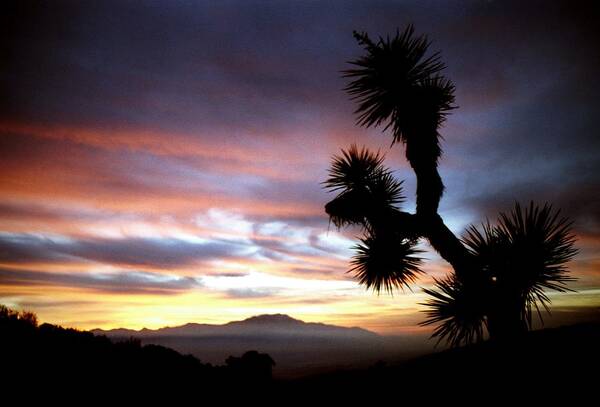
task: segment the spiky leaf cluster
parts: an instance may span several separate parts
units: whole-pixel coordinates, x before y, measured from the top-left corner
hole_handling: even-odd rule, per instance
[[[368,289],[372,289],[378,293],[382,291],[391,292],[395,289],[406,287],[410,289],[410,284],[415,282],[418,276],[422,271],[420,267],[422,260],[417,254],[421,252],[416,249],[413,242],[397,234],[373,233],[368,233],[355,248],[356,253],[352,260],[352,266],[349,272],[353,273],[356,279]]]
[[[541,317],[539,304],[549,311],[550,300],[545,290],[568,291],[567,283],[574,280],[568,273],[566,265],[578,251],[574,248],[575,238],[571,231],[571,222],[548,204],[537,206],[532,201],[524,211],[518,203],[510,213],[501,213],[495,227],[488,222],[483,224],[481,230],[471,226],[462,241],[477,260],[478,275],[455,277],[436,281],[435,289],[424,289],[433,299],[426,303],[428,319],[425,324],[439,323],[433,335],[445,339],[452,345],[471,342],[479,338],[490,312],[502,312],[503,308],[510,309],[516,307],[521,310],[519,317],[530,329],[532,325],[532,308],[536,309]]]
[[[426,314],[427,318],[421,325],[437,324],[432,337],[437,337],[439,342],[445,339],[452,347],[480,341],[484,338],[485,318],[485,288],[473,282],[469,284],[462,281],[453,274],[443,279],[435,279],[435,289],[423,288],[424,292],[433,297],[423,304],[427,306]]]
[[[367,52],[360,58],[351,62],[355,68],[344,71],[344,76],[352,79],[345,89],[359,105],[356,111],[358,124],[366,127],[383,125],[385,130],[391,127],[393,132],[393,141],[409,142],[415,140],[427,141],[429,150],[437,159],[441,153],[437,129],[443,122],[450,111],[455,108],[454,85],[440,74],[445,67],[438,53],[425,57],[430,43],[425,36],[414,36],[414,27],[410,26],[405,31],[396,33],[394,37],[379,38],[377,42],[372,41],[366,33],[354,33],[355,37]]]
[[[402,182],[395,179],[390,170],[383,165],[383,156],[378,153],[373,153],[364,147],[360,149],[353,144],[347,151],[343,150],[341,155],[334,157],[328,178],[324,183],[327,188],[338,193],[337,197],[326,205],[326,211],[330,216],[331,221],[338,227],[356,224],[362,225],[365,235],[355,248],[356,252],[350,271],[360,283],[377,292],[384,291],[392,292],[394,288],[407,286],[416,280],[421,260],[416,254],[416,234],[413,226],[409,225],[406,214],[399,211],[398,206],[404,199],[402,193]]]
[[[571,232],[572,223],[566,218],[560,216],[560,211],[554,211],[551,205],[545,204],[542,208],[531,203],[524,211],[517,203],[511,212],[501,214],[496,231],[499,249],[502,254],[501,258],[494,259],[498,268],[496,283],[501,293],[510,298],[518,297],[523,299],[522,318],[531,326],[532,309],[536,308],[539,314],[538,304],[542,305],[547,311],[550,300],[544,290],[568,291],[567,283],[575,280],[569,274],[565,264],[574,257],[577,251],[574,247],[575,237]]]
[[[379,153],[374,153],[363,147],[359,149],[356,145],[352,145],[348,150],[342,150],[342,154],[334,157],[329,173],[329,177],[324,183],[325,187],[332,191],[338,192],[337,197],[326,205],[326,211],[330,216],[331,221],[338,227],[355,224],[360,224],[366,227],[372,225],[369,221],[382,214],[395,210],[400,203],[404,200],[401,181],[396,180],[390,170],[383,165],[384,156]]]

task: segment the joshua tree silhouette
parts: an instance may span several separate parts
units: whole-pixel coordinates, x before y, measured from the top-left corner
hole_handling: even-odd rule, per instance
[[[462,241],[447,227],[437,211],[444,187],[437,168],[441,153],[439,129],[450,112],[455,109],[454,84],[440,73],[445,67],[438,52],[425,56],[430,43],[425,36],[415,36],[413,26],[393,36],[372,41],[367,34],[354,32],[354,37],[367,53],[352,63],[354,67],[343,72],[351,81],[345,89],[357,103],[357,124],[364,127],[381,126],[392,133],[392,145],[401,142],[405,147],[406,158],[417,176],[416,214],[400,211],[399,206],[404,200],[402,185],[383,164],[384,156],[353,145],[334,158],[324,186],[338,195],[324,207],[331,220],[338,228],[348,225],[361,225],[365,234],[358,245],[350,269],[361,284],[376,291],[390,291],[412,284],[422,272],[419,251],[415,247],[419,239],[424,238],[452,267],[455,272],[447,278],[435,281],[435,289],[424,289],[433,298],[427,302],[427,318],[422,324],[438,324],[433,335],[454,345],[482,340],[486,330],[492,338],[512,338],[532,327],[532,307],[539,312],[538,303],[548,310],[549,300],[544,289],[568,290],[566,283],[572,280],[565,265],[576,253],[570,222],[547,204],[540,207],[532,203],[523,211],[517,203],[511,213],[501,214],[496,225],[482,224],[482,231],[471,225]]]

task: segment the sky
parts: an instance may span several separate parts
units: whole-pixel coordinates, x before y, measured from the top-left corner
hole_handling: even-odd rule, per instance
[[[0,8],[0,304],[36,312],[41,320],[81,329],[127,327],[132,328],[172,326],[190,322],[221,323],[266,313],[285,313],[299,319],[361,327],[388,334],[421,332],[423,288],[451,270],[424,242],[427,272],[411,290],[379,295],[365,290],[347,272],[359,230],[335,230],[322,208],[333,196],[321,187],[332,156],[353,143],[381,151],[397,177],[405,180],[406,210],[413,211],[415,181],[400,144],[390,148],[391,134],[355,126],[354,104],[342,90],[346,83],[339,73],[362,53],[352,36],[353,29],[384,36],[413,23],[418,33],[426,34],[447,65],[446,74],[456,85],[457,108],[442,128],[444,154],[439,167],[446,189],[439,212],[455,234],[511,208],[514,202],[550,202],[573,220],[579,254],[570,264],[576,292],[552,295],[554,324],[596,318],[600,315],[600,128],[598,14],[589,2],[535,1],[96,1],[6,1]]]

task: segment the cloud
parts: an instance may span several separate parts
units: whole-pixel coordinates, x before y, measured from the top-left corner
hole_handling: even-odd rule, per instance
[[[4,235],[0,236],[0,261],[4,263],[63,263],[88,261],[120,266],[146,266],[159,269],[175,268],[205,262],[212,260],[247,256],[252,249],[234,242],[216,241],[196,244],[176,239],[137,238],[121,239],[55,239],[24,234],[20,235]]]
[[[233,289],[225,291],[226,295],[231,298],[243,299],[248,298],[259,298],[272,297],[276,295],[279,291],[274,289]]]
[[[520,202],[523,206],[531,201],[539,203],[549,202],[566,217],[574,220],[574,229],[582,234],[600,237],[600,200],[594,192],[596,188],[593,184],[586,183],[580,184],[574,183],[560,189],[554,189],[548,184],[533,181],[515,184],[500,190],[494,191],[469,199],[470,206],[480,214],[482,219],[486,216],[494,220],[500,212],[507,212],[513,207],[515,202]]]
[[[170,276],[162,274],[139,272],[92,273],[88,274],[66,273],[58,273],[0,267],[0,286],[45,286],[74,287],[94,290],[100,292],[120,294],[143,294],[166,295],[181,293],[202,286],[201,281],[195,278],[189,277]]]
[[[37,310],[49,308],[64,308],[62,307],[72,308],[85,306],[89,306],[95,304],[100,304],[96,301],[88,301],[66,300],[51,300],[27,300],[20,302],[20,306],[25,309]]]
[[[0,192],[11,198],[13,206],[26,200],[29,207],[43,205],[54,201],[58,195],[63,203],[89,210],[99,208],[107,212],[127,212],[137,214],[164,212],[180,215],[221,207],[230,212],[233,207],[247,215],[269,217],[279,216],[300,219],[313,219],[322,212],[322,204],[316,200],[321,191],[318,182],[300,181],[292,178],[284,182],[276,180],[287,174],[299,173],[296,168],[302,168],[302,162],[293,163],[293,168],[263,171],[260,166],[277,166],[278,161],[267,156],[286,155],[274,147],[270,153],[248,150],[244,159],[218,157],[228,157],[229,151],[218,152],[218,147],[204,148],[204,143],[187,142],[172,140],[170,135],[163,134],[161,143],[179,144],[181,150],[187,150],[189,155],[183,158],[174,153],[159,153],[146,150],[145,146],[158,135],[153,135],[146,141],[143,133],[124,134],[122,138],[133,137],[117,148],[105,149],[93,143],[110,143],[111,133],[94,134],[94,142],[79,142],[77,129],[68,129],[66,134],[50,132],[50,136],[39,135],[47,130],[37,127],[27,131],[4,129],[0,123],[0,156],[3,166],[0,176]],[[258,154],[268,161],[257,165],[252,157]],[[197,149],[204,150],[203,154],[196,156],[189,152]],[[226,162],[225,168],[218,164],[219,160]],[[278,188],[283,185],[288,185],[284,191]],[[293,195],[285,191],[296,191]]]
[[[323,230],[305,226],[291,225],[281,221],[262,223],[254,219],[221,211],[209,211],[192,219],[188,230],[180,228],[176,220],[169,221],[165,226],[155,225],[156,220],[150,219],[128,226],[127,221],[121,220],[113,227],[100,225],[87,228],[83,234],[67,235],[52,233],[0,233],[0,263],[15,265],[42,265],[57,270],[70,270],[75,266],[93,269],[100,266],[138,268],[167,273],[171,270],[199,273],[205,275],[231,277],[245,277],[250,270],[269,270],[274,274],[328,279],[347,278],[342,272],[350,253],[348,249],[352,242],[336,232],[331,232],[325,237]]]
[[[248,273],[236,272],[214,272],[209,274],[211,275],[209,276],[218,277],[226,277],[231,278],[244,277],[248,275]]]
[[[37,203],[20,204],[2,202],[0,205],[0,218],[7,220],[53,220],[57,221],[64,220],[84,220],[88,219],[97,220],[107,220],[114,216],[114,214],[104,213],[87,209],[72,209],[63,207],[56,205],[41,204]]]

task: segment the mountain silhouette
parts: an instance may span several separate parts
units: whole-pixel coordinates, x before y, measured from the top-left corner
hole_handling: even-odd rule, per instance
[[[599,364],[600,323],[588,323],[530,332],[517,342],[491,341],[400,360],[379,353],[377,363],[367,363],[361,368],[335,364],[327,371],[304,370],[304,377],[296,376],[296,380],[273,380],[272,376],[279,365],[271,355],[254,350],[249,350],[230,356],[214,365],[165,347],[142,343],[140,339],[130,338],[124,341],[112,341],[105,336],[44,323],[39,325],[35,313],[17,312],[0,305],[0,359],[3,363],[0,373],[0,380],[14,397],[25,400],[32,396],[26,392],[15,393],[15,387],[25,384],[28,390],[34,389],[45,397],[68,397],[75,391],[83,391],[89,394],[116,397],[129,396],[154,398],[158,395],[179,396],[185,397],[212,394],[227,399],[240,395],[244,397],[259,396],[263,400],[285,400],[290,395],[297,399],[322,400],[323,395],[350,401],[366,393],[371,400],[398,400],[398,392],[381,390],[403,388],[415,394],[434,391],[447,399],[473,397],[479,390],[489,395],[501,391],[512,398],[518,395],[519,400],[532,389],[547,389],[534,393],[536,400],[545,394],[554,398],[566,389],[576,389],[577,394],[584,395],[586,404],[594,394],[596,379],[592,369]],[[253,318],[236,323],[305,325],[302,321],[280,315]],[[318,353],[304,352],[296,363],[322,363],[334,352],[331,346]],[[294,343],[289,342],[282,353],[297,353]],[[373,389],[377,390],[360,394],[360,389]],[[541,369],[540,373],[532,374],[532,368]],[[39,392],[47,385],[50,392]],[[69,390],[68,395],[56,388]],[[575,402],[568,405],[585,405]],[[337,346],[343,342],[331,342]]]
[[[228,388],[244,388],[263,389],[271,384],[272,368],[276,363],[269,355],[252,350],[229,356],[216,365],[204,363],[191,355],[185,355],[169,348],[153,344],[142,344],[140,339],[129,338],[122,341],[110,339],[102,335],[95,335],[90,332],[44,323],[40,325],[34,312],[16,311],[0,304],[0,358],[3,367],[0,371],[0,381],[6,389],[12,391],[12,398],[17,402],[30,398],[14,388],[22,384],[39,392],[46,401],[51,394],[63,398],[60,404],[73,395],[76,390],[86,394],[119,395],[136,394],[136,399],[147,394],[155,394],[157,390],[169,395],[196,392],[201,385],[204,391]],[[141,388],[153,390],[140,393]],[[39,391],[48,388],[49,392]],[[55,391],[63,388],[67,391]]]
[[[428,351],[423,337],[385,337],[360,327],[344,327],[322,323],[306,322],[284,314],[265,314],[223,324],[210,324],[188,323],[181,326],[134,330],[121,328],[109,330],[96,329],[92,331],[95,335],[106,336],[114,340],[139,339],[144,344],[152,344],[172,348],[184,354],[191,354],[205,362],[216,364],[220,363],[230,355],[242,354],[251,349],[271,355],[277,363],[273,370],[274,376],[290,378],[302,376],[329,369],[333,366],[360,367],[372,364],[384,355],[393,355],[405,358],[424,353]]]
[[[340,337],[356,339],[378,339],[379,335],[366,329],[355,327],[344,327],[322,323],[306,322],[296,319],[284,314],[264,314],[237,321],[233,321],[222,325],[210,324],[189,323],[180,326],[159,328],[154,330],[145,328],[138,330],[134,330],[121,328],[108,330],[96,329],[92,330],[93,334],[104,335],[114,338],[121,337],[136,337],[141,338],[171,336],[191,337],[214,336],[286,336],[324,338],[335,338]]]

